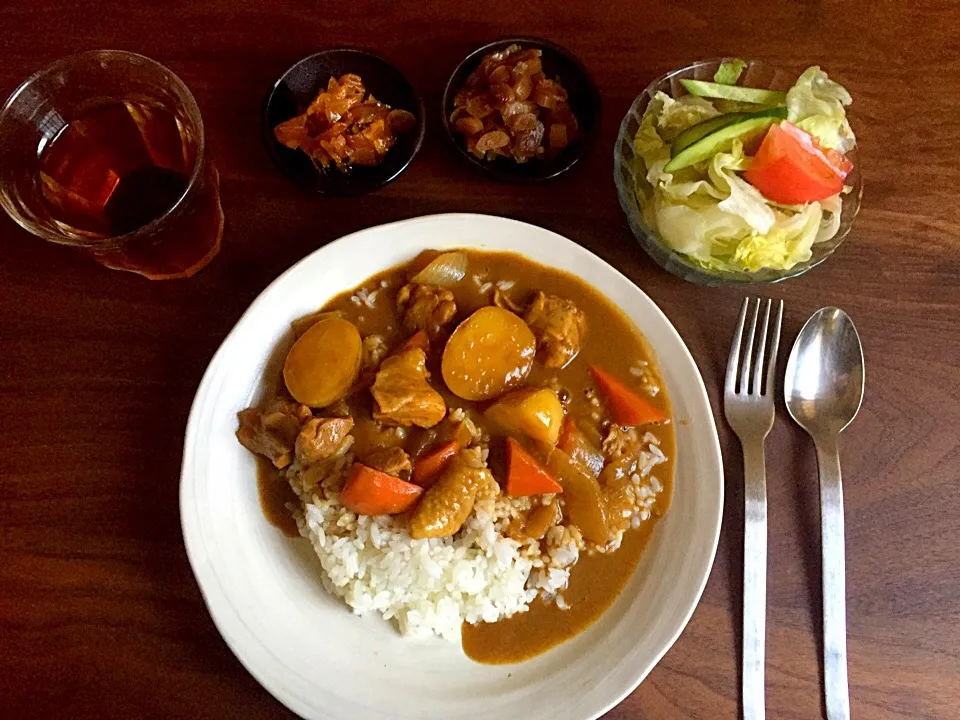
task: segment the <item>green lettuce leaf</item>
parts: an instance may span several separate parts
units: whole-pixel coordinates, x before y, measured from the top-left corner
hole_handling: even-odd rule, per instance
[[[707,99],[692,95],[684,95],[677,99],[672,98],[664,93],[658,92],[650,103],[658,102],[659,111],[656,117],[657,130],[663,139],[669,143],[683,131],[690,127],[720,114],[714,105]]]
[[[663,108],[663,98],[669,97],[662,93],[657,93],[648,106],[634,139],[634,152],[641,157],[648,168],[655,162],[665,157],[669,160],[670,154],[669,146],[660,135],[657,129],[657,122]]]
[[[729,151],[716,153],[708,160],[672,173],[663,172],[670,157],[670,142],[679,132],[719,113],[709,101],[689,96],[676,100],[658,92],[651,100],[634,138],[636,160],[637,196],[646,224],[656,230],[664,244],[708,270],[736,270],[787,269],[810,258],[813,244],[833,237],[838,232],[841,204],[840,196],[818,203],[796,206],[782,206],[768,201],[741,176],[753,160],[744,153],[742,142],[734,141]]]
[[[809,260],[812,254],[812,247],[817,238],[821,226],[822,210],[819,202],[812,202],[803,211],[794,215],[779,213],[775,223],[766,234],[752,234],[739,243],[734,253],[734,261],[739,267],[751,271],[756,271],[767,268],[778,269],[788,269],[801,262]]]
[[[697,202],[693,204],[657,204],[655,212],[656,225],[665,244],[672,249],[704,263],[718,262],[719,267],[727,265],[741,239],[749,237],[751,229],[742,218],[720,210],[716,202]]]
[[[714,82],[727,85],[735,85],[746,67],[746,62],[741,59],[735,59],[721,64],[714,75]]]
[[[787,94],[788,120],[815,136],[823,147],[846,153],[855,146],[856,140],[847,120],[844,107],[852,103],[852,97],[843,86],[833,81],[818,66],[813,66],[804,72]]]
[[[839,193],[822,200],[821,204],[823,211],[823,215],[817,235],[814,244],[827,241],[833,238],[839,230],[841,222],[842,203],[841,194]]]
[[[766,234],[774,224],[776,219],[774,211],[759,191],[734,172],[746,170],[749,159],[744,155],[742,143],[737,139],[729,153],[718,153],[713,156],[708,168],[708,175],[711,181],[725,196],[718,204],[719,209],[742,218],[755,233]]]

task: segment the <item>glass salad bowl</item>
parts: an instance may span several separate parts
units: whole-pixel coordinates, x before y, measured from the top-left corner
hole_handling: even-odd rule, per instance
[[[658,265],[671,273],[696,284],[711,285],[773,283],[803,274],[828,258],[847,237],[859,210],[862,194],[862,175],[856,146],[846,154],[854,166],[844,182],[851,189],[843,195],[839,228],[833,238],[813,245],[811,257],[787,269],[731,270],[707,268],[697,261],[670,248],[644,218],[637,194],[638,189],[649,188],[642,159],[634,150],[634,140],[647,107],[659,90],[675,98],[687,94],[679,80],[686,79],[712,81],[719,66],[732,58],[718,58],[698,62],[672,71],[653,81],[634,101],[622,122],[614,151],[614,176],[620,203],[633,233],[642,247]],[[760,61],[747,61],[740,84],[750,87],[786,91],[794,84],[795,76]]]

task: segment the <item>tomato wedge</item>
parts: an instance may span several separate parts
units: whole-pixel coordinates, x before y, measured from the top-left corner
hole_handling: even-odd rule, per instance
[[[842,153],[831,150],[823,151],[810,134],[790,122],[784,121],[768,131],[750,167],[743,176],[768,199],[782,204],[800,204],[825,199],[843,190],[844,179],[854,166]]]

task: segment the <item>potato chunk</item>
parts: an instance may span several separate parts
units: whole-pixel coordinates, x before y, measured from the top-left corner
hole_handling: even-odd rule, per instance
[[[564,414],[562,404],[554,391],[548,388],[525,388],[504,395],[484,412],[484,417],[502,428],[509,433],[521,433],[535,440],[552,445],[556,445],[563,422]]]
[[[512,312],[495,306],[488,306],[477,310],[457,327],[445,346],[441,364],[442,376],[448,388],[457,396],[470,401],[479,401],[493,399],[522,383],[531,370],[536,350],[536,340],[531,330],[523,320]]]
[[[298,339],[286,357],[283,374],[288,391],[299,402],[312,407],[322,408],[330,405],[347,395],[357,378],[361,359],[361,337],[356,327],[347,320],[334,317],[318,321]]]

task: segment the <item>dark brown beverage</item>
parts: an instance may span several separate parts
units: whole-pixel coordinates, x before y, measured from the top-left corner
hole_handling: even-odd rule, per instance
[[[197,144],[174,114],[155,104],[114,101],[83,112],[64,127],[41,155],[39,175],[41,196],[54,220],[66,231],[91,238],[122,239],[114,248],[107,241],[93,253],[101,263],[153,277],[188,277],[206,264],[219,250],[222,221],[215,171],[209,166],[210,177],[197,179],[207,188],[200,188],[201,195],[176,217],[176,212],[154,233],[122,238],[147,226],[174,210],[188,189],[197,158]]]

